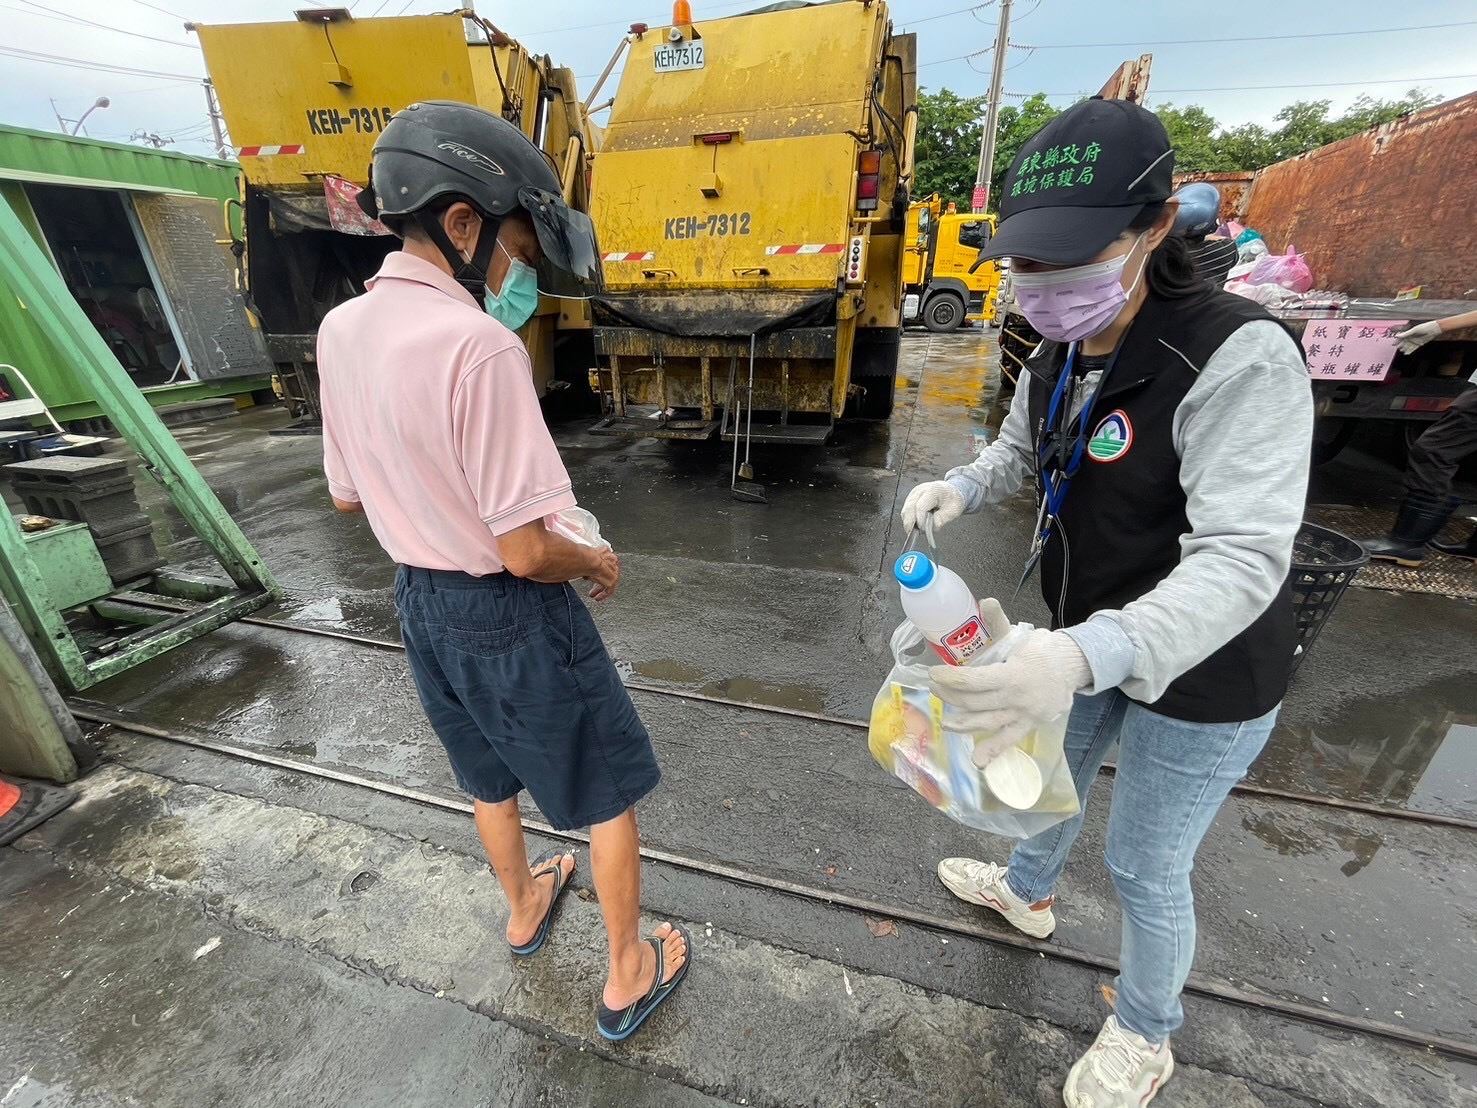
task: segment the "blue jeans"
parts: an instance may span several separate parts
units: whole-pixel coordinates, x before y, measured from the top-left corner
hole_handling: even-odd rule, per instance
[[[1133,702],[1117,689],[1094,696],[1078,696],[1068,721],[1065,750],[1084,810],[1090,789],[1115,738],[1121,742],[1106,837],[1106,861],[1123,913],[1116,1013],[1122,1025],[1156,1044],[1166,1039],[1184,1022],[1180,995],[1193,961],[1196,931],[1190,876],[1196,850],[1227,795],[1265,745],[1278,711],[1241,723],[1193,723],[1168,718]],[[1050,897],[1083,822],[1082,813],[1018,845],[1009,859],[1007,881],[1014,894],[1031,904]]]

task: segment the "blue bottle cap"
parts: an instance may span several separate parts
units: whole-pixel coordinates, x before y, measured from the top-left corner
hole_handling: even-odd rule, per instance
[[[903,587],[911,589],[921,589],[929,585],[935,576],[935,565],[927,555],[917,551],[913,551],[904,554],[897,559],[894,568],[894,576]]]

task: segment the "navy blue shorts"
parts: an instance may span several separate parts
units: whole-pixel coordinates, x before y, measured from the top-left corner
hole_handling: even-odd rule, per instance
[[[582,599],[570,585],[539,584],[504,573],[483,577],[400,566],[395,595],[406,649],[422,705],[448,754],[458,785],[475,799],[495,803],[509,799],[525,788],[551,825],[562,831],[589,826],[618,816],[655,787],[660,775],[650,740]]]

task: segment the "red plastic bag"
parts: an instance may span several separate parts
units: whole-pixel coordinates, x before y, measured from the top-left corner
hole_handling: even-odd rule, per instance
[[[1268,254],[1258,259],[1246,279],[1248,283],[1254,285],[1273,284],[1294,292],[1305,292],[1313,288],[1313,276],[1304,256],[1299,254],[1293,245],[1289,244],[1288,251],[1285,255]]]

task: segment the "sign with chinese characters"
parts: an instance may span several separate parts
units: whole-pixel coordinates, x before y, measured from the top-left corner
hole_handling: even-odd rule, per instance
[[[1382,382],[1387,375],[1397,347],[1396,333],[1407,328],[1409,322],[1401,320],[1328,319],[1307,321],[1302,340],[1310,375],[1313,379],[1365,382]]]

